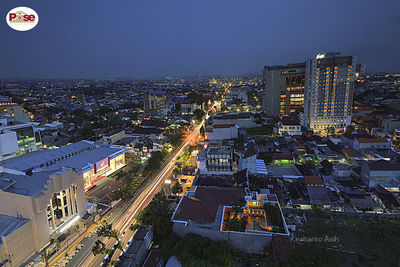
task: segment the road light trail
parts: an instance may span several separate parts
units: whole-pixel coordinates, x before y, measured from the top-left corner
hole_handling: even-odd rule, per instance
[[[154,182],[146,186],[137,196],[132,199],[125,205],[122,208],[110,221],[113,223],[113,227],[121,233],[128,231],[131,224],[135,222],[135,218],[140,211],[149,204],[151,200],[154,196],[161,188],[165,180],[171,176],[175,165],[175,160],[182,152],[184,148],[194,141],[198,137],[200,130],[204,123],[203,121],[198,125],[194,129],[185,139],[179,148],[167,160],[163,165],[158,175],[154,178]],[[102,255],[95,256],[90,252],[81,265],[82,266],[100,266],[103,258]],[[111,248],[116,241],[113,239],[103,240],[105,243],[107,248]],[[129,237],[126,234],[123,241]],[[87,252],[92,249],[91,248],[86,248]],[[112,259],[116,259],[114,255]]]

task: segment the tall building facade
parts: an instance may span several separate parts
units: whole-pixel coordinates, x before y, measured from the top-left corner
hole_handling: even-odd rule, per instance
[[[166,92],[158,91],[151,91],[147,93],[146,92],[144,99],[144,110],[146,114],[149,114],[161,117],[165,117],[167,112],[166,96]]]
[[[306,62],[305,77],[305,94],[304,113],[300,117],[303,126],[316,131],[322,131],[333,128],[336,129],[342,129],[351,124],[351,116],[355,74],[356,60],[356,56],[342,56],[338,53],[328,53],[326,54],[318,54],[317,57]]]
[[[299,112],[303,112],[304,103],[305,71],[305,63],[300,63],[296,64],[291,64],[284,66],[268,66],[264,67],[263,77],[265,82],[265,91],[263,99],[263,110],[266,114],[271,116],[288,115]]]

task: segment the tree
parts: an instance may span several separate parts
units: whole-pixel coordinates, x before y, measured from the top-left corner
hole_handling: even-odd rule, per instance
[[[103,221],[96,231],[97,235],[100,237],[114,238],[114,239],[118,240],[119,236],[119,232],[116,230],[112,228],[112,224],[105,221]],[[95,241],[95,244],[93,248],[92,247],[92,252],[95,256],[99,254],[111,253],[113,251],[111,250],[106,248],[104,243],[100,240],[99,239]]]
[[[202,121],[203,117],[205,116],[205,112],[204,111],[200,109],[197,109],[193,111],[193,113],[197,121]]]
[[[224,219],[226,230],[239,232],[243,232],[247,229],[246,228],[247,221],[245,217],[239,218],[235,217],[231,219],[229,218]]]
[[[90,137],[94,136],[95,133],[94,132],[92,127],[84,127],[79,130],[79,135],[83,138],[85,139]]]
[[[153,229],[155,237],[156,238],[168,237],[171,232],[171,224],[170,220],[171,214],[169,207],[169,203],[166,196],[161,193],[157,193],[149,204],[141,211],[137,217],[137,222],[142,225],[151,225]]]
[[[117,173],[116,176],[116,180],[119,181],[124,181],[126,182],[129,178],[130,177],[128,173],[123,171],[121,171]]]
[[[183,188],[181,184],[178,182],[176,183],[172,186],[171,191],[173,194],[177,195],[183,192]]]
[[[107,252],[107,250],[104,243],[102,241],[98,240],[97,241],[96,239],[95,244],[92,249],[92,254],[93,252],[94,256],[101,254],[103,254]]]
[[[202,237],[196,234],[188,233],[180,240],[175,250],[175,254],[181,263],[185,266],[232,266],[232,255],[227,241],[215,242],[207,238]]]
[[[118,231],[112,228],[112,223],[108,223],[105,221],[103,221],[101,225],[98,228],[96,232],[98,236],[108,237],[109,238],[114,237],[112,238],[118,239],[119,234]]]
[[[152,173],[160,168],[163,160],[164,159],[163,154],[161,151],[154,151],[150,153],[152,154],[151,155],[147,162],[147,164],[145,167],[144,171],[147,175],[148,174]]]

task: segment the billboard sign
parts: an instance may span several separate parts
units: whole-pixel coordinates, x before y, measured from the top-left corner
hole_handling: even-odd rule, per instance
[[[102,170],[108,167],[109,167],[110,163],[110,162],[109,158],[105,158],[107,159],[104,159],[95,163],[94,168],[94,172],[97,173]]]

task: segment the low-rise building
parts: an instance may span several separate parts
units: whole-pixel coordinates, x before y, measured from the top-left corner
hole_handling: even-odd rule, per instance
[[[278,124],[277,128],[280,135],[283,135],[283,133],[286,133],[292,136],[301,135],[302,135],[301,125],[299,121],[291,119],[283,118],[282,118],[280,122]]]
[[[38,145],[41,142],[40,133],[41,132],[35,131],[33,123],[29,122],[15,120],[13,117],[1,114],[0,115],[0,125],[1,135],[0,139],[1,143],[0,146],[7,148],[5,152],[0,151],[4,158],[10,158],[19,155],[32,152],[37,150]],[[18,148],[18,150],[15,154],[15,144]],[[7,150],[11,146],[13,147],[12,151]],[[10,132],[14,132],[15,134],[10,134]]]
[[[237,139],[238,137],[239,127],[234,124],[215,124],[210,127],[207,128],[205,133],[206,135],[206,139],[212,142],[220,141],[225,140]]]
[[[125,250],[123,254],[119,259],[117,266],[122,267],[137,267],[142,266],[146,257],[148,249],[150,248],[153,238],[153,232],[151,226],[140,226],[135,233],[127,248]]]
[[[125,130],[116,129],[106,134],[103,138],[104,140],[110,144],[114,144],[118,141],[126,137],[126,135]]]
[[[382,128],[384,132],[389,133],[393,133],[395,129],[400,129],[400,119],[391,118],[389,119],[383,119],[382,122]]]
[[[213,123],[216,124],[234,124],[241,128],[247,129],[248,128],[259,127],[260,125],[255,123],[253,115],[250,113],[244,112],[242,113],[220,113],[213,116],[212,117]]]
[[[188,233],[194,233],[215,241],[227,241],[230,246],[246,253],[261,253],[266,245],[270,244],[273,236],[289,236],[285,220],[280,208],[276,195],[267,195],[254,193],[246,196],[244,189],[209,187],[196,186],[194,191],[189,191],[181,199],[171,219],[173,223],[173,230],[177,235],[182,236]],[[240,229],[232,229],[229,223],[233,220],[239,220],[241,225]],[[240,199],[244,199],[244,206],[239,206]]]
[[[380,138],[358,138],[354,140],[353,147],[355,150],[368,149],[390,149],[392,144],[391,143],[390,139]]]
[[[400,183],[400,163],[396,162],[381,160],[362,164],[361,173],[361,177],[364,183],[370,188],[377,187],[379,184],[391,191],[398,191]]]
[[[250,174],[256,174],[258,173],[257,162],[257,152],[256,147],[254,142],[253,141],[246,144],[245,151],[241,156],[239,160],[238,166],[238,170],[242,170],[247,169]]]
[[[210,147],[207,149],[206,156],[206,169],[201,171],[227,173],[232,173],[237,170],[236,161],[233,151],[234,150],[229,147],[221,146],[217,147]]]
[[[197,104],[193,102],[189,102],[185,103],[182,103],[180,104],[181,108],[181,113],[184,114],[193,114],[195,110],[200,109],[198,110],[202,110],[202,106]]]

